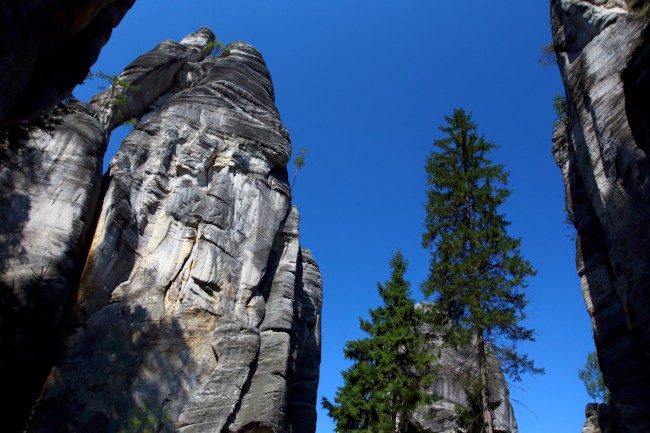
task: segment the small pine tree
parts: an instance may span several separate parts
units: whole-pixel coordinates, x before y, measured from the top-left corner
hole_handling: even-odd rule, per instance
[[[300,149],[298,156],[294,159],[294,163],[295,169],[294,176],[291,185],[291,189],[293,190],[299,171],[304,167],[307,149],[303,147],[303,148]]]
[[[404,279],[408,264],[399,250],[389,263],[392,269],[391,279],[383,285],[377,284],[384,305],[370,311],[371,321],[360,319],[361,329],[368,334],[368,338],[348,342],[344,350],[345,357],[353,361],[353,365],[343,373],[344,386],[339,387],[333,404],[324,397],[321,405],[335,421],[337,432],[348,432],[363,431],[381,433],[401,433],[407,430],[409,417],[418,404],[430,401],[430,397],[422,393],[425,385],[431,383],[433,376],[430,370],[432,359],[426,349],[426,342],[423,335],[416,330],[421,324],[420,310],[415,308],[414,302],[410,297],[409,283]]]
[[[557,66],[557,59],[553,42],[550,43],[540,48],[540,55],[539,62],[544,66],[549,66],[553,65]]]
[[[555,124],[556,125],[560,123],[567,123],[567,102],[565,97],[558,93],[556,93],[553,100],[553,108],[555,113],[557,117]]]
[[[204,55],[216,57],[217,56],[221,53],[223,47],[223,43],[215,39],[207,43],[205,47],[203,49]]]
[[[527,357],[518,353],[516,349],[518,341],[533,340],[533,332],[520,324],[525,317],[524,311],[527,301],[521,289],[526,286],[526,278],[534,274],[533,266],[521,257],[519,240],[509,236],[505,229],[510,224],[498,210],[511,192],[506,188],[507,176],[501,165],[495,164],[486,156],[497,146],[479,136],[476,125],[465,111],[456,108],[451,116],[444,116],[448,124],[439,128],[447,137],[433,141],[436,148],[427,159],[426,168],[428,183],[425,228],[422,245],[431,250],[430,275],[422,287],[426,297],[433,296],[438,310],[439,321],[448,321],[450,325],[444,339],[456,347],[476,344],[479,366],[480,399],[485,433],[494,433],[491,403],[489,394],[490,372],[487,352],[494,351],[506,373],[514,380],[520,380],[521,373],[530,372],[541,373]]]

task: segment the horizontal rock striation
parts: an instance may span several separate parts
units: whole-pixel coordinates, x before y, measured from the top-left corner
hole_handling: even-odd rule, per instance
[[[110,88],[102,100],[112,117],[107,116],[102,110],[103,106],[73,102],[45,116],[40,126],[21,126],[5,129],[0,146],[0,222],[0,346],[0,403],[12,413],[9,431],[21,431],[32,404],[37,397],[52,366],[56,344],[76,292],[94,227],[96,210],[101,193],[102,161],[112,128],[117,125],[114,101],[123,90]],[[143,57],[164,57],[168,63],[183,62],[190,56],[204,58],[204,46],[215,37],[208,29],[202,29],[185,39],[199,43],[189,49],[185,45],[169,42],[163,47],[158,47]],[[137,79],[165,83],[166,69],[158,67],[140,68],[139,74],[129,74]],[[170,83],[157,89],[161,94],[175,90]],[[168,49],[175,44],[178,48],[174,50]]]
[[[119,77],[127,86],[113,86],[84,105],[77,102],[71,109],[73,134],[84,112],[96,139],[88,139],[97,156],[93,169],[83,173],[66,165],[73,158],[46,136],[43,154],[54,159],[53,165],[62,171],[55,183],[39,180],[43,197],[55,196],[51,184],[70,183],[71,203],[59,201],[62,209],[58,218],[13,179],[20,177],[8,167],[3,195],[28,202],[22,215],[3,208],[13,227],[0,242],[20,241],[1,257],[3,293],[15,293],[5,304],[11,310],[28,308],[18,302],[26,286],[12,283],[20,261],[27,283],[35,263],[61,261],[62,252],[45,246],[48,256],[41,258],[26,239],[37,232],[23,223],[39,214],[50,232],[64,231],[56,243],[76,252],[70,271],[60,271],[65,287],[48,308],[57,317],[39,325],[63,336],[54,364],[31,415],[27,432],[89,432],[146,431],[176,432],[269,431],[313,432],[320,357],[320,319],[322,299],[320,272],[309,251],[300,248],[297,209],[292,207],[286,167],[291,153],[290,140],[275,106],[271,77],[260,54],[246,43],[229,44],[227,57],[206,57],[213,33],[202,28],[178,43],[167,40],[129,65]],[[112,161],[100,192],[101,157],[111,130],[129,117],[140,119]],[[89,184],[86,202],[77,197],[80,182],[67,181],[64,175],[81,177]],[[26,324],[17,319],[3,343],[12,344]],[[22,162],[30,173],[41,167],[39,155]],[[86,224],[73,233],[60,229],[78,220]],[[68,148],[85,156],[89,152],[70,141]],[[63,134],[65,123],[56,126],[54,134]],[[42,308],[32,302],[28,307],[37,312]],[[53,347],[43,351],[51,361]],[[54,149],[64,153],[49,156]]]
[[[85,79],[96,60],[101,49],[108,40],[114,28],[120,21],[136,0],[33,0],[28,2],[17,0],[6,0],[0,6],[0,68],[2,72],[0,79],[0,126],[4,126],[47,113],[59,102],[70,95],[74,87]]]
[[[650,432],[650,269],[646,252],[650,249],[650,168],[648,158],[650,131],[648,127],[650,84],[647,73],[650,57],[648,17],[633,11],[629,13],[625,1],[608,1],[552,0],[552,15],[554,43],[567,97],[567,118],[555,128],[553,153],[564,177],[567,208],[577,231],[577,266],[588,311],[591,317],[602,373],[612,396],[611,411],[615,432]]]

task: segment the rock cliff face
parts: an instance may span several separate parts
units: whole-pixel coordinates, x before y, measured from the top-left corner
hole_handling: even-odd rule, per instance
[[[15,159],[2,165],[2,214],[5,225],[0,240],[7,248],[0,252],[2,301],[0,366],[5,384],[10,385],[17,365],[26,377],[37,371],[30,393],[16,406],[24,412],[50,371],[27,425],[30,432],[77,432],[158,431],[167,432],[278,431],[313,432],[320,357],[320,317],[322,298],[320,271],[310,252],[300,247],[297,210],[291,204],[286,168],[292,145],[275,108],[272,81],[260,54],[246,43],[230,44],[225,58],[206,57],[206,45],[215,38],[208,29],[201,29],[178,43],[166,41],[128,66],[119,78],[138,87],[110,88],[87,105],[75,103],[56,118],[51,131],[36,131],[9,152]],[[111,130],[129,116],[140,119],[115,156],[101,186],[101,159]],[[18,387],[0,387],[4,400],[9,401]],[[25,419],[16,416],[15,432]],[[19,354],[29,362],[6,355]]]
[[[615,432],[650,432],[650,289],[650,266],[647,253],[650,248],[650,167],[648,157],[650,149],[650,80],[647,71],[650,64],[650,52],[648,18],[636,10],[630,11],[622,0],[552,0],[552,17],[554,41],[567,98],[567,120],[559,124],[554,136],[554,155],[564,177],[567,208],[577,230],[577,266],[588,311],[591,316],[599,358],[605,381],[612,394],[611,410]],[[644,7],[644,2],[632,2],[636,8]]]
[[[45,113],[71,93],[72,89],[86,77],[103,46],[108,40],[114,27],[120,22],[135,0],[33,0],[29,1],[7,0],[0,4],[0,81],[0,126],[10,124]]]

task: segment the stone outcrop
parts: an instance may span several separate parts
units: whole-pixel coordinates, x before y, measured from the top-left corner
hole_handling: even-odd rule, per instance
[[[129,65],[119,77],[127,86],[113,86],[87,104],[74,103],[53,123],[52,131],[37,131],[13,153],[16,163],[2,165],[2,199],[5,228],[0,241],[9,247],[0,252],[2,304],[0,343],[11,353],[26,353],[42,362],[36,366],[25,365],[24,373],[49,371],[55,349],[57,356],[30,417],[28,432],[87,432],[148,431],[177,432],[230,431],[313,432],[320,357],[320,315],[323,296],[319,269],[310,252],[299,245],[298,212],[292,205],[286,169],[292,146],[275,107],[272,80],[260,54],[246,43],[229,44],[227,57],[208,57],[206,48],[215,36],[203,28],[179,42],[166,41]],[[132,116],[139,121],[123,143],[100,186],[101,160],[111,129]],[[9,384],[12,368],[22,360],[2,359],[1,372]],[[44,381],[41,373],[32,386],[37,391]],[[49,335],[23,335],[25,329]],[[37,315],[38,324],[24,320]]]
[[[608,404],[600,403],[602,404],[588,403],[585,409],[585,413],[586,419],[583,428],[582,433],[612,433],[610,408]]]
[[[577,230],[577,266],[588,311],[591,317],[602,373],[612,396],[611,409],[614,432],[650,432],[650,291],[650,267],[647,253],[650,248],[650,167],[648,157],[650,138],[649,120],[650,82],[647,74],[650,57],[648,17],[635,11],[629,11],[623,0],[552,0],[552,19],[555,49],[566,92],[567,117],[555,128],[553,153],[564,177],[567,209]]]
[[[2,72],[0,79],[0,127],[46,113],[59,102],[70,95],[73,88],[87,76],[101,49],[108,40],[114,27],[120,22],[135,0],[34,0],[30,1],[6,0],[0,6],[0,68]]]
[[[440,398],[422,408],[417,409],[413,416],[412,422],[418,431],[423,431],[435,433],[456,433],[457,429],[455,424],[456,406],[476,409],[480,402],[479,397],[472,389],[471,383],[477,379],[478,365],[478,354],[475,346],[460,349],[444,346],[439,336],[429,335],[429,341],[440,356],[436,364],[438,380],[430,386],[429,393]],[[495,403],[499,402],[493,413],[494,417],[494,428],[511,433],[518,433],[518,428],[509,396],[508,386],[498,361],[494,356],[490,356],[490,402]]]

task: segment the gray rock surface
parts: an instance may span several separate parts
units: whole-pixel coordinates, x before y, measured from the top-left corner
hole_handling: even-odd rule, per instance
[[[616,432],[650,432],[650,270],[647,252],[650,248],[650,176],[648,154],[650,139],[649,121],[650,83],[647,72],[650,59],[648,20],[645,16],[627,11],[626,5],[620,1],[552,0],[552,17],[554,41],[567,98],[567,121],[559,123],[554,136],[554,155],[564,177],[567,209],[577,230],[577,266],[588,311],[591,317],[598,354],[605,382],[612,394],[611,413]]]
[[[292,423],[291,428],[292,433],[312,433],[316,422],[316,409],[312,402],[316,401],[319,378],[319,369],[321,358],[321,312],[323,299],[321,274],[319,268],[310,251],[303,248],[300,255],[301,263],[297,277],[298,284],[302,283],[302,292],[296,305],[300,320],[295,324],[298,337],[297,344],[292,355],[296,358],[292,370],[292,378],[289,391],[289,411]]]
[[[0,5],[0,96],[0,127],[26,119],[30,119],[49,111],[59,102],[71,94],[73,88],[86,78],[102,47],[108,40],[114,28],[120,21],[136,0],[5,0]]]
[[[9,146],[2,144],[6,158],[0,159],[0,407],[13,415],[4,421],[9,432],[20,431],[52,365],[58,336],[85,261],[84,250],[87,246],[101,187],[102,157],[108,138],[100,124],[92,115],[92,110],[81,104],[72,104],[52,117],[50,129],[33,130]]]
[[[610,408],[608,404],[600,403],[602,404],[588,403],[585,409],[585,413],[586,419],[583,428],[582,433],[612,433]]]
[[[100,196],[103,156],[112,128],[117,125],[114,100],[120,93],[110,90],[100,99],[109,110],[107,115],[99,104],[91,105],[73,102],[47,116],[41,127],[12,127],[4,130],[0,146],[0,262],[0,404],[13,414],[9,421],[9,431],[21,431],[31,406],[41,390],[43,383],[51,368],[58,339],[76,293],[94,228],[97,205]],[[133,63],[127,70],[129,78],[141,82],[158,84],[135,95],[129,95],[129,101],[137,108],[136,99],[142,104],[176,90],[168,76],[169,65],[205,58],[203,47],[214,37],[208,29],[201,29],[179,44],[168,41]],[[128,114],[141,116],[143,111],[134,109]]]
[[[457,349],[443,346],[442,341],[438,336],[430,335],[429,341],[432,346],[440,355],[437,373],[439,378],[429,389],[430,394],[440,397],[436,401],[422,408],[417,409],[413,416],[412,422],[421,431],[437,433],[456,433],[455,418],[455,405],[471,407],[470,396],[468,391],[471,378],[477,380],[478,364],[478,354],[475,346],[462,349]],[[494,412],[494,428],[512,433],[518,433],[518,428],[513,409],[509,397],[509,391],[507,383],[496,358],[490,355],[489,361],[491,365],[490,402],[501,402]]]
[[[210,29],[202,28],[187,36],[180,43],[170,40],[164,41],[147,53],[140,56],[128,65],[122,73],[117,77],[120,82],[125,82],[127,89],[117,85],[112,85],[105,91],[93,97],[89,104],[97,113],[96,117],[101,120],[106,129],[112,130],[125,120],[132,118],[140,118],[149,111],[158,109],[167,102],[172,95],[192,85],[192,66],[196,66],[195,62],[200,61],[206,57],[206,46],[216,38]],[[118,100],[119,96],[123,96],[124,100]]]
[[[68,326],[69,331],[31,417],[28,432],[110,432],[148,429],[165,432],[280,431],[313,432],[320,351],[320,314],[323,295],[319,269],[308,251],[300,249],[297,211],[291,204],[286,168],[291,152],[290,140],[275,106],[272,80],[260,54],[246,43],[230,44],[228,57],[204,59],[203,46],[214,37],[206,28],[177,43],[167,41],[129,65],[121,77],[141,87],[128,95],[128,103],[116,106],[110,102],[125,89],[110,89],[94,98],[87,108],[100,131],[108,131],[129,115],[140,119],[110,164],[94,232]]]

